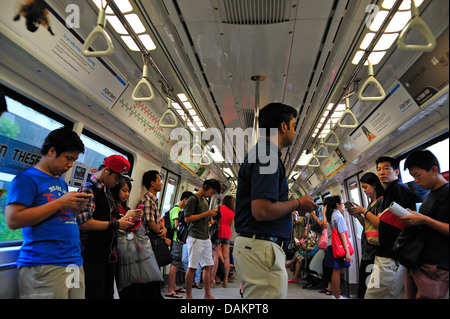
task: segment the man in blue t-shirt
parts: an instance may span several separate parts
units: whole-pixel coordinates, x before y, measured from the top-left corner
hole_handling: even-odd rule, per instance
[[[295,135],[295,118],[298,112],[291,107],[280,103],[271,103],[263,108],[259,114],[259,125],[261,136],[254,148],[250,150],[240,168],[238,176],[238,185],[236,197],[236,210],[235,221],[236,231],[239,235],[235,241],[234,248],[235,267],[243,284],[243,292],[244,298],[266,299],[287,298],[287,273],[285,267],[285,255],[283,248],[288,243],[292,230],[291,213],[296,210],[311,212],[319,207],[308,194],[293,200],[287,200],[289,192],[285,168],[280,158],[282,149],[291,145]]]
[[[70,169],[80,153],[84,153],[84,146],[80,138],[74,131],[64,128],[60,128],[49,133],[45,140],[41,150],[43,156],[37,165],[27,169],[15,177],[10,186],[6,203],[5,216],[8,227],[14,230],[22,228],[24,239],[17,262],[18,267],[20,297],[34,299],[48,298],[67,299],[84,298],[84,275],[80,247],[79,230],[75,217],[88,202],[89,195],[76,192],[68,192],[68,185],[60,176]]]

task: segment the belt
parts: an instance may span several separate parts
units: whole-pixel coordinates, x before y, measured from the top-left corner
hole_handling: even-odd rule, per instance
[[[238,235],[243,237],[250,238],[254,238],[256,239],[269,241],[275,243],[280,246],[283,250],[287,247],[288,243],[281,239],[277,237],[264,236],[255,234],[246,234],[241,233]]]

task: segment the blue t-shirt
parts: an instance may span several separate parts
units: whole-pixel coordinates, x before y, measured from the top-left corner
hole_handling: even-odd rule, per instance
[[[66,266],[71,264],[82,265],[82,261],[80,244],[79,229],[76,221],[71,210],[62,210],[49,217],[45,220],[33,226],[23,228],[23,235],[24,239],[17,262],[17,266],[57,265]],[[33,167],[30,167],[15,177],[9,188],[6,205],[13,203],[23,204],[28,207],[35,207],[43,205],[64,195],[68,190],[67,183],[60,177],[54,177]]]
[[[287,214],[279,219],[271,221],[258,221],[253,217],[251,209],[251,201],[258,199],[268,199],[272,201],[287,201],[289,194],[288,184],[284,165],[280,159],[281,153],[278,147],[269,140],[265,138],[260,138],[257,145],[247,154],[240,168],[238,178],[238,185],[236,197],[235,225],[237,233],[248,234],[256,234],[261,236],[276,237],[288,241],[292,231],[292,221],[291,214]]]

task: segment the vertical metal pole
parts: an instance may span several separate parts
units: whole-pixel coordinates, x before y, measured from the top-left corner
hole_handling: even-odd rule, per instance
[[[253,142],[255,145],[259,137],[259,124],[260,96],[260,82],[264,80],[265,79],[264,77],[259,75],[251,76],[251,80],[255,81],[255,111],[253,127],[254,129],[253,140]]]

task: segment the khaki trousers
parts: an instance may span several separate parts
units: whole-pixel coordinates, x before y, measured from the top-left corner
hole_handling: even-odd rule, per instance
[[[285,266],[286,257],[284,252],[278,244],[268,241],[238,236],[235,241],[234,246],[234,259],[236,270],[243,286],[243,294],[245,299],[283,299],[287,298],[288,278]]]
[[[62,266],[48,265],[43,265],[39,266],[23,266],[18,268],[18,276],[20,296],[21,299],[85,299],[84,273],[83,266],[70,265],[66,267]]]

